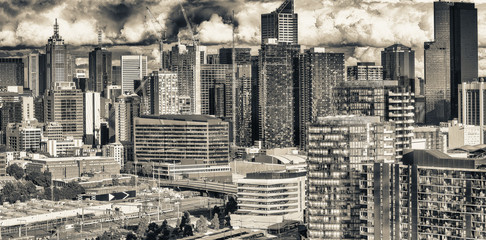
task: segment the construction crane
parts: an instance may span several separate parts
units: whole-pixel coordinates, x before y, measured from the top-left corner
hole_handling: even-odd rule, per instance
[[[160,38],[158,39],[159,45],[160,57],[160,61],[161,67],[160,65],[160,70],[162,70],[164,69],[163,52],[163,43],[165,42],[166,38],[166,32],[162,29],[164,29],[162,25],[154,16],[148,6],[146,8],[150,16],[154,22],[158,24],[158,26],[160,29]]]
[[[183,15],[187,25],[187,27],[191,35],[191,39],[194,45],[195,48],[197,44],[197,41],[194,33],[190,22],[187,16],[187,14],[183,6],[181,1],[179,1],[179,4],[181,8]]]

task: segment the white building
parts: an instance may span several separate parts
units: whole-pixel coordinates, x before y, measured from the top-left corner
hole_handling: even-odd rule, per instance
[[[100,92],[85,92],[84,95],[84,127],[85,143],[90,145],[93,144],[97,145],[102,143],[99,141],[101,140],[100,136],[101,122],[101,113],[100,108],[101,104],[100,99]]]
[[[122,93],[126,93],[128,92],[133,93],[135,89],[134,88],[134,80],[142,80],[147,74],[147,56],[139,55],[125,55],[121,57],[121,71],[122,89]]]
[[[34,98],[32,97],[26,96],[22,96],[22,121],[29,121],[34,119],[35,118],[34,111]]]
[[[117,143],[111,143],[103,146],[103,156],[109,157],[113,157],[116,162],[120,164],[121,167],[123,167],[125,162],[125,158],[124,149],[123,145],[119,142],[115,142]]]
[[[55,140],[48,140],[47,143],[47,148],[46,150],[49,154],[50,155],[54,157],[67,156],[74,156],[79,155],[81,147],[83,146],[83,143],[81,139],[77,139],[69,138],[61,141]]]
[[[281,223],[285,220],[303,221],[304,217],[305,202],[306,172],[261,172],[259,173],[250,173],[244,178],[237,181],[238,209],[236,213],[231,215],[231,225],[235,227],[257,229],[265,229],[269,226],[277,223]]]
[[[159,115],[168,114],[179,114],[178,81],[177,73],[167,72],[159,72],[158,75],[158,97],[157,102],[155,105]]]

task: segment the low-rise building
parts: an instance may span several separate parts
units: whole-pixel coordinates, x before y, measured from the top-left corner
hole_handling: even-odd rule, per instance
[[[281,223],[287,220],[303,221],[304,220],[306,177],[306,172],[293,172],[284,171],[280,172],[271,172],[249,173],[245,178],[237,180],[238,198],[238,204],[239,208],[237,212],[231,216],[231,226],[255,229],[265,229],[276,223]]]
[[[83,174],[101,172],[107,173],[115,175],[120,173],[120,165],[111,157],[74,157],[54,158],[50,158],[43,156],[34,156],[30,163],[26,165],[26,170],[31,171],[33,170],[42,172],[46,170],[52,174],[53,179],[77,178],[83,176]]]

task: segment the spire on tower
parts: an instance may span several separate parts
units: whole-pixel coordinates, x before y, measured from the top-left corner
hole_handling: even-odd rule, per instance
[[[98,31],[98,47],[101,48],[102,44],[102,32],[100,28]]]
[[[57,22],[57,18],[55,19],[54,32],[54,38],[59,38],[59,26]]]

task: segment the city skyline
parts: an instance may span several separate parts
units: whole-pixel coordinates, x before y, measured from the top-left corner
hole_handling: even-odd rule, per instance
[[[33,48],[42,49],[47,38],[52,35],[52,26],[56,17],[59,21],[60,33],[72,53],[80,55],[97,44],[98,38],[97,32],[100,27],[103,31],[103,45],[113,51],[115,63],[121,54],[143,54],[149,56],[149,67],[156,66],[158,56],[156,39],[160,32],[157,24],[153,22],[146,9],[148,6],[167,32],[169,42],[176,43],[178,34],[183,41],[188,34],[178,1],[121,1],[115,0],[108,2],[91,1],[87,3],[25,2],[18,3],[14,1],[2,3],[2,10],[0,14],[4,20],[0,24],[0,57],[14,56],[20,52],[29,51]],[[299,43],[306,47],[326,47],[329,51],[344,52],[346,65],[354,65],[359,61],[380,63],[380,50],[398,42],[416,51],[415,62],[417,77],[423,77],[423,42],[433,41],[433,1],[424,0],[410,1],[395,1],[391,0],[375,1],[331,1],[301,0],[295,2],[295,10],[299,17]],[[231,26],[229,22],[233,10],[235,11],[236,33],[236,44],[240,47],[252,47],[252,54],[256,54],[260,41],[260,15],[278,7],[282,2],[276,0],[262,1],[181,1],[193,26],[197,31],[202,44],[209,46],[209,53],[216,52],[219,47],[231,46]],[[479,76],[486,76],[486,32],[480,31],[486,28],[486,1],[473,1],[478,9]],[[407,11],[406,15],[398,14]],[[167,43],[164,48],[169,49]]]

